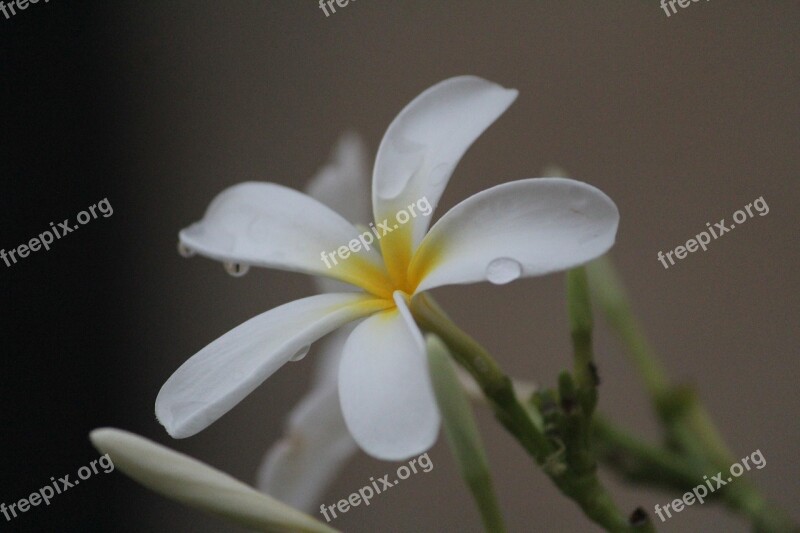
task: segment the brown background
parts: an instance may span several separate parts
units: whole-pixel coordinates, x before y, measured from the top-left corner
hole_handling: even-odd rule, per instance
[[[327,19],[314,2],[140,2],[121,4],[104,20],[122,129],[117,134],[119,194],[113,203],[119,226],[115,239],[126,257],[119,327],[137,356],[116,361],[125,378],[113,422],[190,454],[250,482],[263,452],[281,434],[284,415],[305,390],[314,355],[284,369],[212,427],[187,441],[172,441],[151,416],[160,385],[183,360],[220,335],[257,313],[314,291],[308,277],[259,269],[238,280],[224,275],[221,266],[205,259],[183,260],[175,253],[176,231],[199,218],[215,193],[241,180],[266,180],[300,188],[325,160],[339,133],[350,127],[364,134],[373,155],[387,125],[404,105],[428,86],[453,75],[474,74],[520,90],[518,101],[478,141],[458,166],[437,215],[471,194],[504,181],[535,176],[553,162],[611,195],[622,212],[614,255],[635,300],[635,306],[672,376],[695,385],[739,458],[760,448],[768,465],[745,475],[777,503],[790,510],[800,500],[798,358],[798,139],[798,2],[697,2],[667,18],[657,2],[355,1]],[[552,385],[559,370],[570,364],[562,274],[497,286],[448,287],[435,292],[443,305],[516,376]],[[354,508],[331,524],[346,531],[479,531],[479,519],[442,438],[431,453],[434,471],[412,477],[365,507]],[[478,416],[510,531],[596,531],[571,503],[563,499],[487,412]],[[597,339],[602,411],[641,434],[655,439],[658,434],[640,383],[602,325]],[[109,496],[129,530],[218,532],[237,530],[151,494],[118,475]],[[655,258],[762,195],[770,214],[752,219],[666,271]],[[662,531],[747,531],[746,523],[708,504],[690,507],[661,526]],[[330,504],[396,467],[360,455],[324,498]],[[628,487],[605,475],[624,509],[667,503],[674,495]]]

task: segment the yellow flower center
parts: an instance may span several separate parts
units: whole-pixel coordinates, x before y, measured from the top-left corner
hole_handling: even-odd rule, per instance
[[[380,298],[393,301],[393,293],[398,290],[408,295],[413,295],[422,278],[422,274],[427,270],[416,264],[412,274],[409,268],[413,257],[413,248],[412,225],[400,225],[385,235],[378,241],[383,259],[383,265],[377,265],[361,254],[355,253],[332,267],[336,277],[359,287]]]

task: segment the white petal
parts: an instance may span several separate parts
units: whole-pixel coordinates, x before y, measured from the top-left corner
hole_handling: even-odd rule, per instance
[[[370,316],[357,326],[346,342],[339,371],[339,390],[342,409],[347,426],[358,444],[365,452],[379,459],[392,460],[405,460],[430,448],[436,440],[440,423],[440,418],[428,372],[426,354],[397,308]]]
[[[500,116],[516,98],[517,92],[474,76],[462,76],[445,80],[424,91],[403,109],[388,128],[379,148],[373,173],[372,196],[374,217],[378,223],[387,217],[392,224],[396,213],[423,198],[427,198],[430,205],[435,208],[454,169],[466,151],[482,132]],[[413,244],[418,243],[429,226],[431,216],[418,215],[407,223],[412,226]]]
[[[203,219],[180,232],[179,237],[183,246],[199,254],[221,261],[268,267],[330,277],[372,290],[371,284],[379,283],[384,269],[380,255],[375,249],[363,250],[335,263],[329,258],[326,264],[323,253],[331,253],[355,239],[362,233],[344,218],[309,196],[289,188],[271,183],[246,182],[230,187],[219,194],[210,204]]]
[[[238,403],[293,356],[327,333],[348,322],[387,307],[389,302],[358,294],[326,294],[306,298],[285,304],[252,318],[214,341],[189,359],[169,378],[160,391],[156,400],[156,415],[172,437],[181,438],[193,435],[210,425]]]
[[[367,225],[371,219],[369,161],[363,139],[355,133],[349,132],[340,137],[334,149],[331,161],[312,178],[306,188],[308,195],[324,204],[354,224]]]
[[[299,509],[312,512],[318,508],[323,493],[345,464],[359,449],[346,427],[339,404],[338,386],[334,384],[326,387],[313,390],[293,409],[286,435],[269,450],[259,470],[257,487],[265,492]]]
[[[410,278],[420,281],[417,292],[443,285],[469,283],[487,280],[500,284],[522,277],[540,275],[577,266],[603,254],[613,245],[620,215],[613,201],[598,189],[584,183],[564,178],[536,178],[506,183],[481,192],[458,204],[434,225],[419,247],[410,267]]]
[[[301,531],[311,533],[330,533],[335,531],[317,520],[257,491],[226,474],[192,458],[125,431],[105,428],[94,430],[90,435],[91,441],[101,453],[108,454],[115,467],[146,487],[162,495],[194,507],[226,518],[247,528],[262,531]]]

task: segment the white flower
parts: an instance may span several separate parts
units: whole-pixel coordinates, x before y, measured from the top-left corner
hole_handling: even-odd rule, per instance
[[[427,450],[436,439],[440,421],[428,374],[423,339],[406,305],[415,293],[445,285],[489,281],[499,283],[571,268],[603,254],[614,242],[619,216],[615,204],[598,189],[577,181],[560,178],[528,179],[501,184],[479,193],[458,204],[429,229],[430,217],[418,216],[394,228],[395,214],[424,198],[435,207],[459,159],[478,136],[512,103],[518,93],[473,76],[448,79],[423,92],[396,117],[382,140],[373,170],[372,201],[376,226],[389,219],[390,231],[380,238],[380,249],[361,250],[328,269],[319,254],[347,245],[362,232],[341,216],[305,194],[271,183],[243,183],[225,190],[210,203],[203,220],[180,232],[182,247],[228,263],[270,267],[330,277],[359,287],[363,292],[322,294],[291,302],[255,317],[230,331],[190,358],[167,380],[156,399],[156,414],[169,433],[176,438],[192,436],[218,419],[284,364],[306,352],[309,345],[331,331],[361,318],[343,346],[338,382],[340,402],[346,425],[361,448],[378,459],[403,460]]]
[[[350,324],[335,331],[315,345],[315,374],[310,390],[290,412],[285,435],[268,450],[258,470],[257,488],[299,509],[309,512],[315,511],[323,493],[359,448],[346,427],[339,403],[338,388],[338,371],[343,345],[355,325]],[[367,226],[371,211],[369,197],[363,194],[369,183],[367,153],[362,141],[353,133],[342,137],[335,148],[332,161],[313,177],[305,191],[312,197],[343,215],[356,225]],[[486,400],[474,379],[462,369],[458,369],[461,382],[469,396],[478,403]],[[334,292],[348,290],[353,287],[329,278],[317,277],[315,282],[320,292]],[[514,383],[521,398],[528,398],[535,388],[529,383]]]

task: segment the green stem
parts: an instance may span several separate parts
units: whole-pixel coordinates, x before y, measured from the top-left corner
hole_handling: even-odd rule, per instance
[[[472,375],[488,399],[498,419],[519,441],[530,455],[534,457],[539,464],[544,464],[548,457],[555,451],[555,447],[548,441],[519,402],[510,380],[484,348],[457,327],[427,295],[419,294],[411,301],[411,311],[416,321],[423,329],[439,336],[449,348],[455,360]]]
[[[699,465],[690,458],[668,449],[651,445],[633,436],[600,417],[596,417],[593,424],[593,434],[600,459],[628,481],[633,483],[662,488],[683,494],[690,491],[695,487],[704,483],[702,476],[704,474],[710,477],[718,471],[716,465],[707,462]],[[751,519],[755,531],[767,533],[796,533],[800,531],[783,512],[771,506],[746,479],[738,478],[736,482],[708,495],[707,499],[721,502],[729,508]]]
[[[610,326],[628,349],[629,356],[642,377],[651,398],[657,398],[669,388],[666,370],[656,356],[645,336],[641,327],[633,313],[626,294],[610,260],[605,255],[586,266],[592,296],[601,308]]]
[[[665,369],[648,342],[641,326],[634,316],[628,297],[613,265],[605,255],[589,264],[587,270],[591,292],[604,313],[609,325],[625,346],[632,361],[642,377],[654,408],[666,431],[668,443],[677,448],[674,455],[668,455],[662,450],[642,445],[607,426],[595,424],[596,433],[618,448],[633,452],[645,467],[637,474],[648,477],[675,476],[671,481],[678,481],[689,476],[688,468],[698,471],[725,471],[736,461],[708,413],[692,390],[687,387],[675,386],[670,383]],[[742,513],[751,520],[756,531],[778,533],[799,531],[784,514],[769,506],[757,490],[743,480],[720,493],[718,497],[731,508]],[[674,460],[679,457],[684,466],[678,466]]]
[[[719,495],[727,507],[748,517],[751,521],[755,532],[760,533],[800,533],[800,526],[796,525],[783,511],[769,504],[753,486],[747,482],[729,487]]]
[[[692,455],[705,457],[720,468],[727,468],[734,460],[733,456],[707,413],[691,390],[685,387],[674,387],[670,383],[665,369],[648,342],[641,326],[634,315],[626,293],[609,258],[605,256],[590,263],[587,268],[592,293],[602,309],[611,328],[626,347],[629,355],[644,381],[655,410],[672,440]]]
[[[590,418],[596,407],[598,398],[597,387],[599,381],[593,359],[592,336],[593,324],[592,312],[587,277],[585,268],[580,267],[572,269],[567,272],[567,296],[569,317],[574,356],[574,372],[578,395],[586,418]]]
[[[411,310],[416,321],[423,329],[440,337],[449,348],[454,358],[472,375],[487,397],[498,419],[520,443],[552,479],[560,490],[578,504],[589,518],[609,531],[616,532],[653,531],[652,523],[645,517],[634,525],[619,511],[598,479],[594,468],[585,468],[578,471],[570,469],[563,461],[563,445],[560,451],[555,443],[548,439],[532,420],[525,407],[520,403],[509,379],[486,350],[454,324],[428,296],[421,294],[412,299]]]
[[[602,417],[595,417],[592,429],[598,455],[601,461],[611,467],[626,480],[635,483],[645,484],[683,493],[698,484],[698,470],[687,462],[684,457],[673,451],[646,443],[612,424]]]
[[[650,531],[652,526],[646,527],[642,524],[632,525],[629,521],[618,509],[605,488],[601,484],[596,475],[564,476],[553,479],[559,489],[579,505],[587,517],[611,532],[618,533]]]

